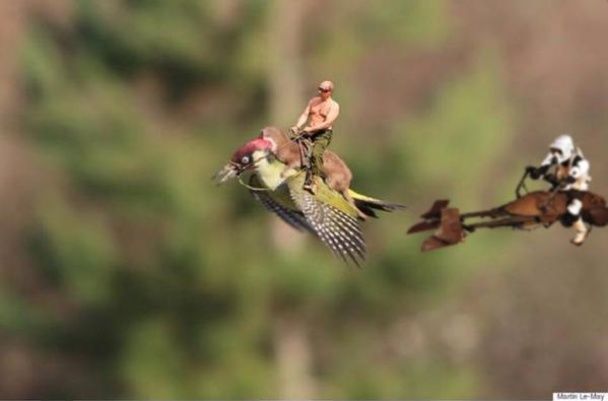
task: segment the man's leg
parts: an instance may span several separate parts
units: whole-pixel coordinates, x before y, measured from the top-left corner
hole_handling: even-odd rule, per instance
[[[306,190],[313,192],[313,149],[314,143],[313,143],[306,147],[305,148],[305,157],[303,161],[303,166],[305,170],[305,181],[303,187]]]
[[[325,132],[318,134],[314,139],[310,156],[310,168],[307,168],[306,177],[304,187],[304,189],[314,192],[313,176],[322,176],[323,158],[323,154],[331,141],[332,131],[325,131]]]
[[[573,226],[574,226],[576,233],[575,237],[570,241],[574,244],[578,246],[582,245],[588,236],[590,231],[590,228],[585,224],[581,217],[575,222]]]
[[[580,215],[582,207],[582,202],[578,199],[573,199],[568,205],[567,209],[567,213],[564,219],[564,224],[567,226],[573,226],[576,233],[575,237],[570,242],[578,246],[582,245],[589,233],[589,229],[582,219]]]

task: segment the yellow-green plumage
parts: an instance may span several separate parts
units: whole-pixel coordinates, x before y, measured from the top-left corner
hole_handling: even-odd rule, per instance
[[[305,171],[298,171],[284,177],[280,175],[287,170],[287,166],[276,158],[271,158],[267,157],[261,152],[257,152],[253,155],[256,160],[256,171],[264,187],[269,189],[276,193],[273,197],[284,206],[297,209],[291,198],[302,193],[309,193],[303,189],[305,178]],[[315,176],[313,178],[316,185],[315,198],[319,201],[333,206],[348,215],[357,218],[358,214],[354,206],[349,203],[341,194],[329,187],[321,177]],[[351,190],[349,190],[355,197],[377,201],[373,198],[365,197]]]
[[[336,254],[345,260],[350,259],[358,264],[365,257],[366,247],[360,228],[358,218],[359,214],[356,208],[339,193],[328,186],[322,178],[317,176],[313,177],[316,186],[314,195],[303,189],[305,175],[303,171],[288,171],[287,166],[272,156],[261,152],[255,152],[254,156],[256,173],[250,179],[250,187],[259,189],[251,189],[252,195],[263,204],[266,208],[275,213],[294,228],[308,231],[319,238]],[[358,207],[362,210],[367,210],[366,215],[375,216],[373,209],[389,211],[393,210],[400,205],[393,205],[350,191],[351,195]]]

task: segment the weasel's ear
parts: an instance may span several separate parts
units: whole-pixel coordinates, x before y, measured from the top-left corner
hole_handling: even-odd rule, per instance
[[[262,134],[262,140],[263,138],[266,142],[270,143],[270,148],[273,153],[277,151],[278,147],[278,146],[274,138],[270,137],[271,136],[265,137]]]

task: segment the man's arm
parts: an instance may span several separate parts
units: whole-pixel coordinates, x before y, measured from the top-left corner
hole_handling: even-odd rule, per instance
[[[547,166],[547,168],[558,163],[558,161],[557,157],[553,152],[549,152],[543,160],[540,166],[541,168]]]
[[[574,164],[571,169],[570,168],[569,175],[574,178],[572,179],[577,179],[581,176],[588,173],[590,169],[590,164],[586,159],[580,158],[577,160],[576,158]]]
[[[299,129],[305,125],[308,119],[310,111],[311,104],[310,100],[305,109],[298,119],[296,125],[291,129]]]
[[[555,155],[551,152],[549,152],[542,162],[538,168],[530,165],[527,169],[530,173],[530,177],[535,180],[545,176],[551,166],[557,164],[557,159]]]

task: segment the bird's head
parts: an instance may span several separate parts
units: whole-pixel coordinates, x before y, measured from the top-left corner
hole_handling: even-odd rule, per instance
[[[256,137],[235,151],[230,161],[219,171],[214,176],[215,181],[219,184],[223,183],[230,179],[237,177],[242,173],[248,170],[255,168],[258,162],[267,157],[273,146],[272,142],[262,137]]]

